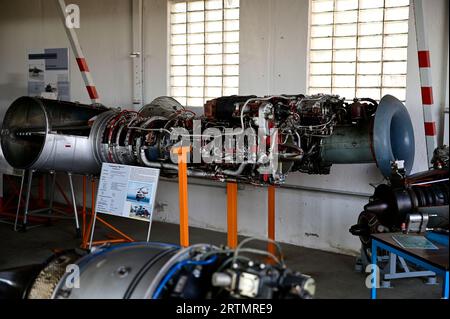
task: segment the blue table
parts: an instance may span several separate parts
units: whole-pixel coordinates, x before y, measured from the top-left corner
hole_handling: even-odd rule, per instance
[[[372,243],[372,277],[373,283],[371,289],[371,299],[377,299],[377,289],[376,284],[378,281],[377,261],[378,251],[380,249],[397,255],[412,263],[425,269],[434,272],[437,276],[441,276],[444,280],[443,285],[443,299],[449,299],[449,247],[448,236],[436,234],[437,233],[428,233],[426,237],[434,243],[439,249],[437,250],[414,249],[404,248],[397,243],[391,236],[396,235],[392,233],[385,233],[381,234],[375,234],[371,235]],[[418,236],[413,234],[412,234],[409,236]]]

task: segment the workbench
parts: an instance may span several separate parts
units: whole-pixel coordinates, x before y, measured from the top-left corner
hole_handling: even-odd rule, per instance
[[[378,249],[383,250],[397,255],[403,258],[407,261],[427,270],[434,272],[438,276],[443,277],[443,293],[442,297],[445,299],[449,299],[449,249],[448,236],[438,235],[431,233],[426,236],[438,249],[419,249],[405,248],[403,247],[393,239],[394,233],[371,234],[372,244],[372,276],[371,299],[377,299],[377,283],[380,279],[376,276],[380,276],[377,265]],[[420,235],[411,234],[408,236],[418,236]]]

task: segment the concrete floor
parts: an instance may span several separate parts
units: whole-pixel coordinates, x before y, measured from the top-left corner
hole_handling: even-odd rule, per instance
[[[291,245],[283,244],[282,246],[288,267],[310,275],[316,280],[317,288],[316,298],[330,298],[337,299],[346,298],[363,299],[369,297],[370,291],[365,286],[365,274],[354,272],[354,257],[320,251]],[[53,225],[29,229],[26,233],[14,232],[11,225],[0,223],[0,270],[13,267],[42,262],[51,255],[53,249],[63,249],[72,248],[79,245],[79,240],[75,239],[74,223],[70,221],[55,221]],[[417,298],[440,298],[442,289],[440,284],[436,285],[427,285],[420,279],[402,279],[392,283],[393,289],[379,289],[379,298],[400,298],[404,299]],[[147,228],[146,223],[109,216],[105,218],[137,240],[145,240]],[[178,243],[178,225],[154,222],[151,234],[151,241]],[[190,228],[190,243],[209,243],[219,245],[226,244],[226,234],[197,228]],[[99,226],[96,230],[96,239],[102,239],[108,233],[103,227]],[[255,247],[264,248],[265,244],[261,242],[257,242]]]

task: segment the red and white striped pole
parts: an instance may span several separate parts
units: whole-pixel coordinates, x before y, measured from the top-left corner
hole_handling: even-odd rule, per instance
[[[422,0],[413,0],[413,5],[415,20],[416,35],[417,43],[419,66],[423,112],[427,154],[428,158],[428,164],[430,165],[433,153],[437,146],[437,132],[436,123],[433,117],[434,104],[432,82],[430,54],[426,33],[424,14],[422,3]]]
[[[66,10],[66,5],[64,0],[57,0],[60,8],[60,12],[63,24],[64,27],[73,51],[80,71],[86,87],[89,97],[91,100],[92,104],[99,104],[99,96],[91,74],[85,57],[84,55],[74,28],[70,28],[66,24],[68,13]]]

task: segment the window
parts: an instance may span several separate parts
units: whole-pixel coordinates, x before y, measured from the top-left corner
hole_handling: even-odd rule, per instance
[[[409,0],[311,0],[310,52],[309,63],[309,94],[328,93],[337,94],[348,99],[356,97],[368,97],[378,100],[386,94],[391,94],[402,100],[406,99],[407,48],[408,38]]]
[[[238,94],[239,82],[239,0],[206,0],[196,1],[174,1],[170,3],[170,87],[171,95],[183,105],[191,107],[202,107],[207,100],[222,96]]]

